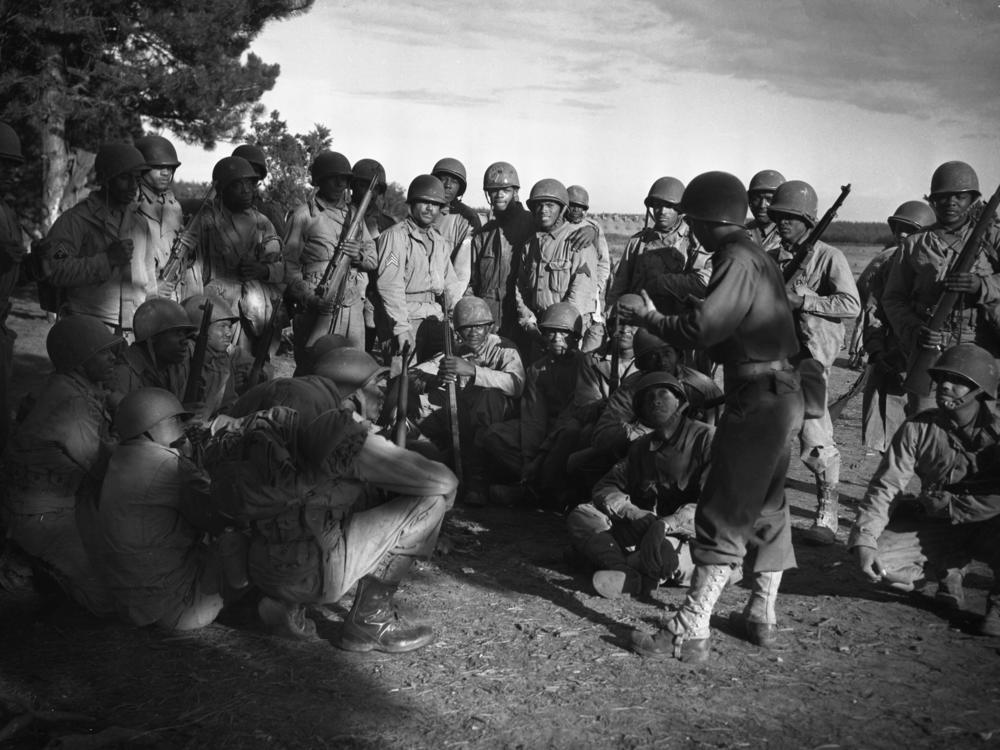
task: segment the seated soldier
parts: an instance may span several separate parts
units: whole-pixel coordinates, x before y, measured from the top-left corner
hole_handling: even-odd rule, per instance
[[[524,385],[525,373],[519,353],[513,343],[490,332],[494,320],[490,308],[484,300],[473,296],[465,296],[457,303],[454,310],[454,322],[457,342],[452,357],[440,354],[418,365],[413,374],[434,405],[440,407],[444,401],[441,392],[447,382],[458,382],[458,418],[463,476],[466,486],[463,500],[470,505],[485,505],[487,492],[485,458],[476,438],[488,427],[513,417]],[[441,451],[450,452],[452,445],[447,408],[438,408],[420,422],[420,429]]]
[[[492,467],[521,480],[518,485],[492,485],[489,491],[489,502],[499,505],[512,505],[526,498],[546,507],[562,511],[570,501],[572,493],[567,486],[567,457],[577,449],[583,425],[581,415],[587,414],[601,398],[595,369],[591,367],[589,357],[577,349],[584,321],[574,305],[558,301],[545,309],[537,322],[548,352],[528,369],[520,418],[492,425],[481,433],[481,446],[491,461]]]
[[[344,408],[333,381],[321,375],[272,381],[249,391],[230,411],[242,424],[217,435],[205,450],[205,464],[213,478],[213,500],[222,511],[251,523],[250,580],[266,594],[258,610],[272,632],[289,637],[310,638],[316,630],[305,614],[306,605],[336,603],[357,583],[357,591],[337,645],[348,650],[398,653],[419,648],[433,641],[432,628],[411,622],[397,612],[392,597],[416,559],[432,554],[446,509],[453,501],[458,481],[446,466],[394,445],[374,432],[370,421],[381,413],[385,396],[385,367],[377,369],[351,397],[352,408]],[[361,357],[343,357],[342,351],[373,359],[363,352],[341,348],[325,356],[339,355],[339,369],[320,362],[317,367],[343,383],[358,379]],[[250,413],[244,409],[269,407],[269,411]]]
[[[122,339],[111,334],[106,325],[93,316],[79,315],[60,319],[49,331],[45,345],[56,371],[45,382],[26,415],[15,428],[7,451],[3,518],[9,535],[27,554],[41,561],[71,597],[97,615],[110,615],[115,611],[111,594],[88,559],[76,520],[77,494],[97,491],[115,443],[110,434],[111,424],[104,385],[110,378]]]
[[[142,303],[136,311],[133,320],[134,343],[125,349],[122,360],[116,367],[110,384],[112,390],[124,395],[144,387],[155,387],[168,390],[180,399],[184,396],[189,371],[191,350],[189,343],[197,327],[191,323],[187,313],[179,303],[165,298],[152,298]]]
[[[573,547],[597,568],[592,580],[597,593],[608,598],[640,592],[644,578],[654,586],[665,581],[687,586],[693,569],[687,541],[694,536],[695,506],[707,472],[714,428],[685,416],[686,396],[683,387],[675,377],[665,372],[650,372],[641,378],[635,389],[635,410],[650,432],[632,444],[625,459],[617,463],[594,488],[592,501],[578,506],[568,514],[567,523]]]
[[[211,321],[208,330],[206,354],[201,376],[201,384],[196,417],[204,418],[211,417],[235,401],[237,396],[250,388],[254,360],[241,348],[232,346],[235,326],[240,318],[221,296],[199,294],[187,298],[181,303],[191,324],[200,330],[206,301],[212,301]],[[253,377],[265,377],[264,372],[257,372]]]
[[[120,616],[136,626],[156,625],[167,629],[188,630],[202,628],[213,622],[224,605],[222,569],[219,555],[203,541],[207,531],[221,531],[221,524],[206,515],[205,479],[195,464],[184,456],[186,442],[182,420],[190,416],[175,395],[163,389],[146,387],[128,394],[119,404],[114,423],[121,441],[111,458],[98,505],[86,509],[80,527],[87,529],[88,552],[110,587]]]
[[[678,350],[644,329],[638,329],[633,338],[634,365],[636,370],[625,377],[619,388],[611,394],[594,427],[589,444],[569,457],[569,471],[583,486],[592,487],[601,476],[626,455],[632,442],[651,431],[638,417],[634,409],[635,387],[646,373],[664,371],[676,377],[684,388],[686,397],[686,417],[714,425],[721,407],[722,391],[709,376],[691,367],[681,364]]]
[[[936,408],[918,413],[901,424],[869,485],[847,543],[867,578],[908,592],[930,575],[938,580],[937,598],[959,609],[965,603],[961,569],[974,558],[987,563],[994,571],[980,634],[1000,637],[1000,475],[1000,418],[988,403],[997,397],[998,365],[989,352],[973,344],[961,344],[946,350],[928,371],[936,383]],[[900,503],[900,497],[915,474],[920,479],[921,491],[915,503]]]

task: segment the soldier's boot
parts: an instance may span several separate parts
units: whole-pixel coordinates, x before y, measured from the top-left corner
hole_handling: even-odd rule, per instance
[[[742,630],[750,642],[764,648],[774,648],[777,644],[777,626],[775,606],[783,571],[759,571],[753,573],[751,595],[742,613],[734,613],[730,620],[734,625]]]
[[[584,542],[581,552],[592,562],[596,569],[592,577],[592,584],[596,593],[605,598],[613,599],[626,595],[634,595],[640,593],[642,581],[641,574],[629,566],[625,554],[611,532],[604,531],[593,535]]]
[[[817,491],[818,505],[816,517],[811,527],[802,534],[805,542],[815,545],[829,545],[834,543],[839,526],[839,493],[837,484],[817,480]]]
[[[995,637],[1000,637],[1000,589],[994,588],[988,595],[985,615],[979,626],[978,631],[981,635]],[[995,577],[998,574],[994,572]]]
[[[658,658],[671,656],[687,663],[701,663],[708,660],[710,653],[710,621],[712,612],[732,573],[732,565],[697,565],[686,598],[679,611],[654,635],[634,631],[630,639],[631,648],[642,656]]]
[[[316,637],[316,624],[306,616],[306,608],[303,604],[289,603],[264,595],[258,604],[258,613],[262,622],[269,633],[280,637],[298,640],[310,640]]]
[[[338,645],[345,650],[363,652],[374,650],[389,653],[401,653],[418,649],[431,643],[434,638],[433,629],[426,625],[413,624],[399,614],[392,600],[399,584],[378,579],[373,576],[365,576],[358,581],[357,589],[352,607],[345,621]]]
[[[964,584],[965,568],[947,568],[938,581],[938,588],[935,594],[935,601],[950,610],[961,610],[965,605]]]

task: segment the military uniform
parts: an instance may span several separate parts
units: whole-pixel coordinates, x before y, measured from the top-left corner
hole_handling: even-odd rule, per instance
[[[150,250],[158,274],[168,261],[174,240],[183,228],[183,210],[171,189],[159,194],[143,181],[140,181],[138,197],[136,203],[135,210],[138,216],[146,222],[146,242]],[[187,288],[188,284],[180,283],[172,298],[179,301],[190,295]]]
[[[88,557],[76,520],[77,494],[82,491],[96,490],[103,478],[114,443],[110,435],[111,420],[106,405],[106,392],[80,375],[56,373],[50,376],[24,419],[12,435],[6,459],[4,518],[8,533],[26,553],[43,561],[74,600],[98,615],[113,614],[114,608],[110,591]]]
[[[451,260],[457,279],[457,283],[464,291],[468,286],[471,275],[472,254],[471,245],[474,232],[478,230],[480,223],[477,215],[475,219],[475,227],[470,219],[470,214],[476,214],[473,210],[457,201],[451,204],[442,205],[440,214],[435,222],[435,227],[452,247]]]
[[[130,331],[134,312],[148,296],[157,296],[157,270],[153,250],[147,243],[147,227],[131,205],[116,210],[110,207],[102,192],[94,193],[58,217],[47,236],[47,259],[50,270],[48,280],[52,285],[65,288],[65,306],[68,313],[92,315],[110,326]],[[106,249],[113,241],[130,238],[133,242],[133,254],[129,267],[110,266]]]
[[[155,363],[151,358],[150,350],[146,342],[132,343],[124,352],[120,361],[115,367],[114,374],[109,384],[110,390],[124,395],[145,387],[155,387],[170,391],[179,399],[183,399],[190,370],[190,357],[185,358],[181,363],[164,365]]]
[[[772,222],[765,227],[756,219],[752,219],[747,225],[751,239],[759,245],[765,252],[772,253],[779,250],[781,243],[781,238],[776,223]]]
[[[514,202],[501,214],[497,214],[472,238],[472,266],[469,287],[474,295],[486,301],[492,311],[495,332],[512,339],[522,334],[517,322],[518,318],[515,290],[520,261],[525,246],[534,231],[534,221],[530,212],[526,210],[520,202]]]

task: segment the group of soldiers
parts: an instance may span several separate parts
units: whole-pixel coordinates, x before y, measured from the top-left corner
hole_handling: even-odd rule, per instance
[[[189,630],[211,623],[227,603],[254,592],[261,621],[272,633],[308,639],[316,628],[307,614],[357,590],[338,643],[351,650],[408,651],[430,643],[434,631],[397,613],[392,596],[416,559],[432,554],[446,511],[460,504],[539,507],[565,514],[570,547],[600,596],[643,595],[663,584],[687,587],[684,602],[655,635],[636,631],[631,645],[639,654],[704,661],[710,652],[709,618],[724,587],[743,580],[751,594],[737,622],[752,643],[771,647],[777,636],[776,599],[783,571],[795,566],[785,482],[792,437],[816,482],[817,509],[803,542],[832,545],[838,532],[840,455],[825,392],[834,360],[845,345],[845,321],[857,318],[871,367],[904,369],[914,348],[939,349],[935,397],[909,398],[902,419],[886,419],[885,376],[865,396],[882,419],[883,456],[848,541],[865,575],[905,591],[930,578],[960,605],[963,570],[973,555],[993,564],[1000,500],[996,413],[1000,227],[983,213],[975,172],[953,161],[938,168],[919,218],[906,203],[890,220],[896,241],[863,276],[864,302],[843,252],[822,241],[817,194],[809,184],[765,169],[745,184],[726,172],[706,172],[685,185],[672,175],[655,180],[645,200],[646,220],[615,264],[585,189],[549,177],[535,182],[523,204],[515,166],[497,161],[485,170],[486,221],[462,201],[469,179],[461,161],[444,157],[408,185],[406,216],[397,222],[384,213],[386,172],[378,162],[325,151],[314,156],[308,200],[285,215],[259,189],[268,167],[262,150],[246,144],[216,163],[208,195],[184,207],[170,188],[179,164],[172,143],[158,135],[101,145],[96,160],[97,191],[59,217],[38,247],[42,280],[60,291],[61,307],[46,343],[55,372],[19,407],[4,455],[3,519],[8,538],[93,613]],[[3,206],[0,290],[9,297],[25,250],[15,216]],[[973,270],[955,272],[949,264],[975,226],[989,224]],[[964,300],[943,330],[930,328],[928,310],[944,290]],[[268,362],[290,327],[295,376],[275,379]],[[0,123],[0,163],[22,159],[17,133]],[[982,631],[1000,635],[1000,585],[994,585]],[[916,501],[899,502],[914,472],[923,488]],[[5,389],[12,355],[9,342],[3,355]]]

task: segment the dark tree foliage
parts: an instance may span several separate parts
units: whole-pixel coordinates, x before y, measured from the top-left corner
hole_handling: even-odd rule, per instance
[[[87,0],[0,0],[0,117],[17,125],[30,155],[40,156],[44,167],[44,205],[51,212],[57,205],[72,148],[95,150],[100,141],[141,135],[144,122],[154,129],[168,127],[186,140],[210,146],[220,139],[236,140],[262,94],[272,88],[280,70],[246,51],[266,23],[306,11],[314,0]]]

